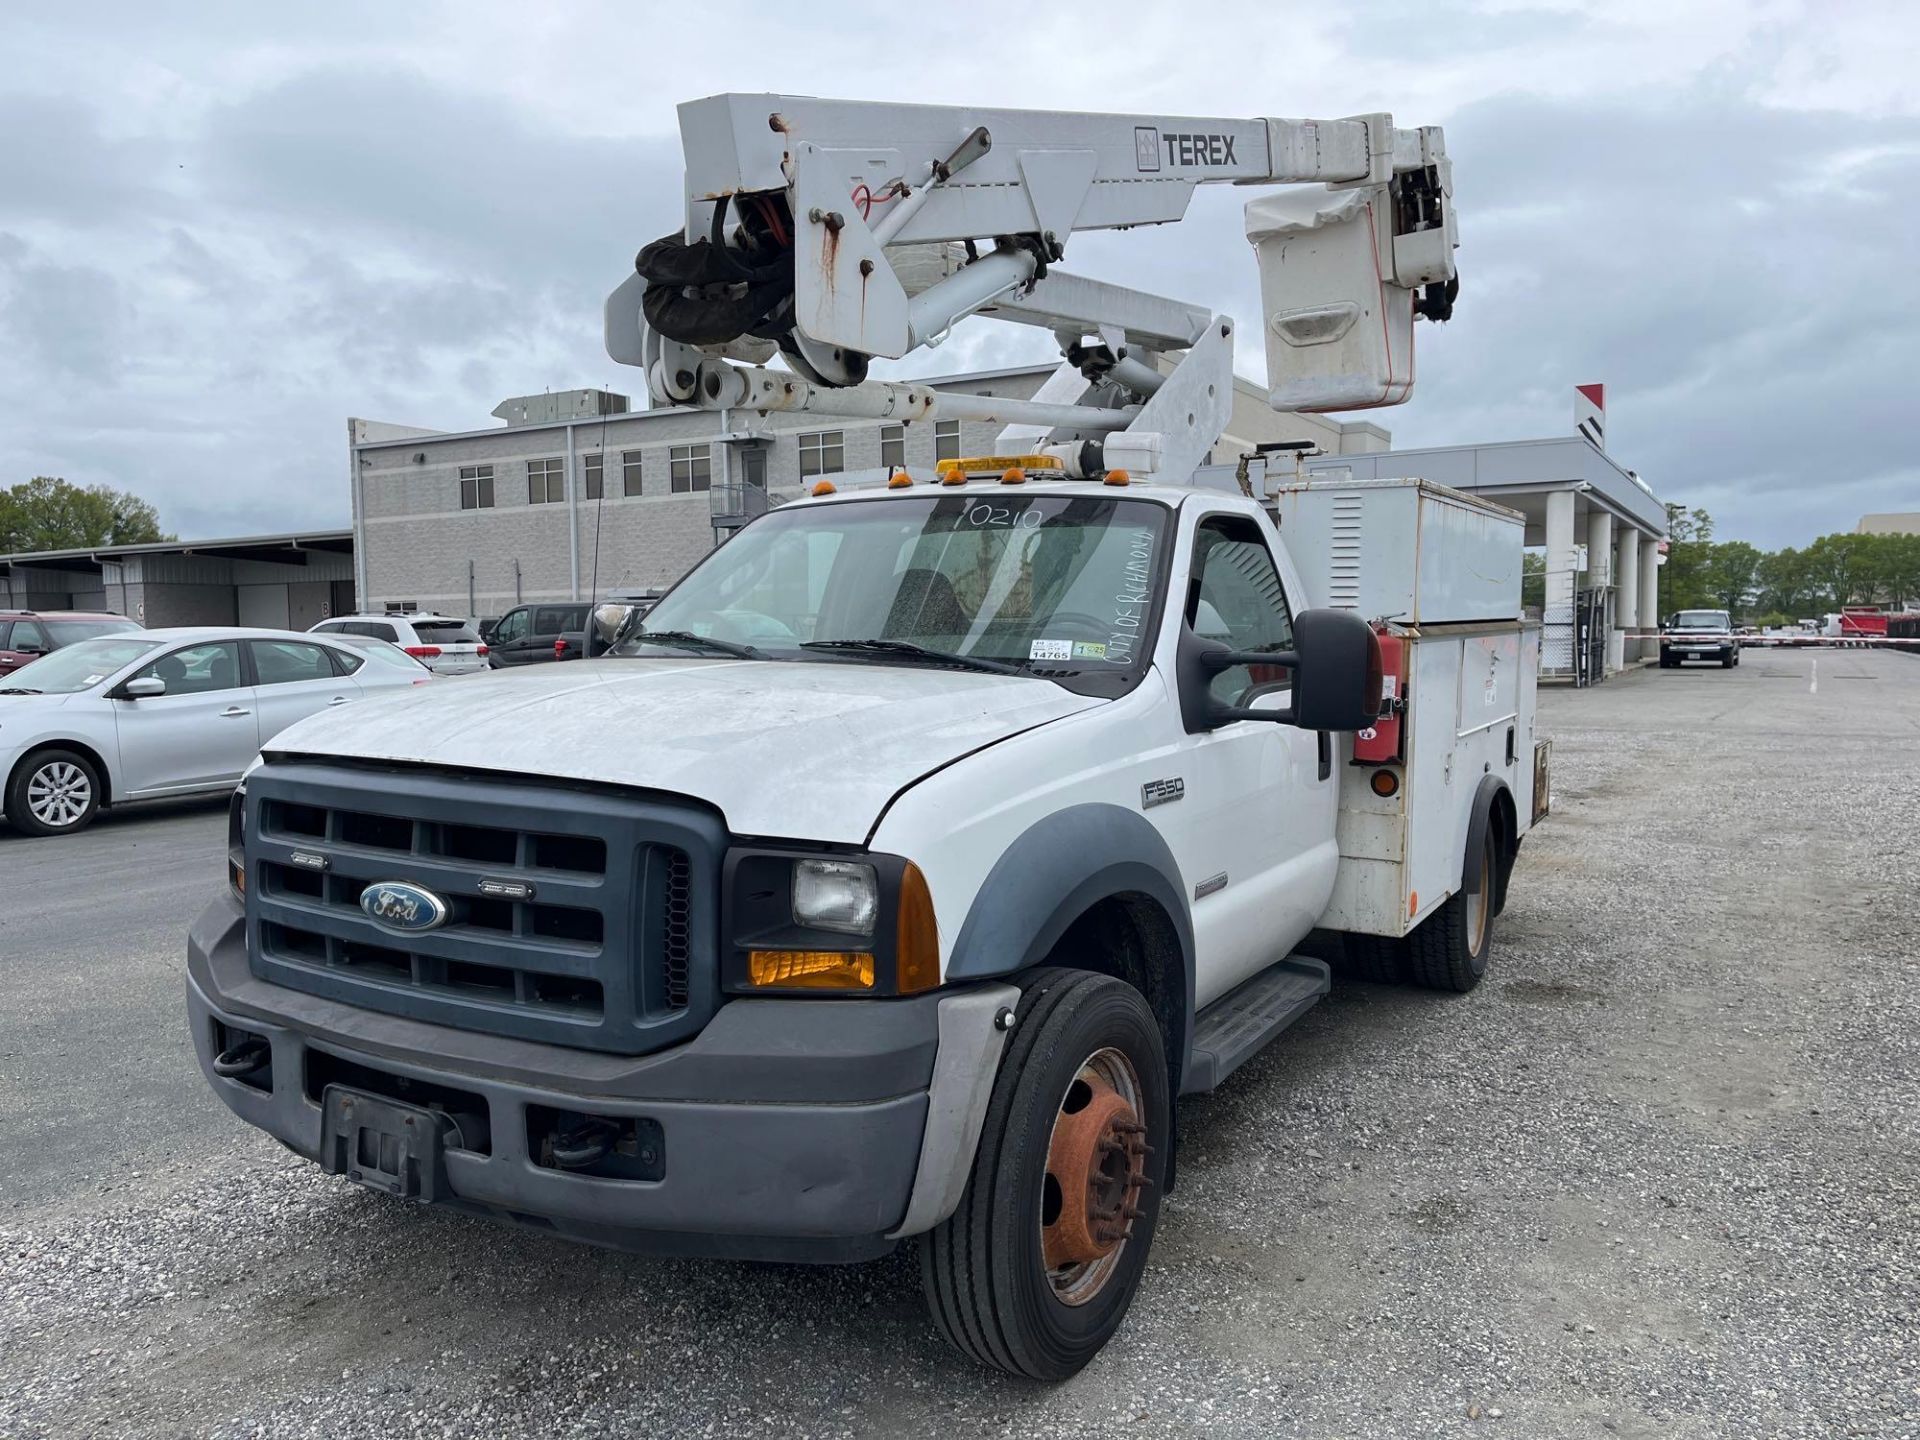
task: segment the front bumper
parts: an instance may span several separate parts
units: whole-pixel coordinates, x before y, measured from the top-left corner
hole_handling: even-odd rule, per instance
[[[627,1057],[471,1032],[365,1010],[259,980],[248,967],[243,910],[224,896],[203,913],[188,936],[188,1009],[196,1051],[206,1080],[232,1111],[309,1159],[322,1160],[325,1080],[343,1065],[380,1077],[478,1096],[487,1108],[489,1150],[446,1149],[437,1203],[552,1230],[571,1238],[625,1249],[738,1258],[841,1261],[881,1255],[904,1233],[927,1228],[950,1212],[971,1157],[1004,1037],[994,1017],[1018,998],[1011,987],[991,984],[907,999],[872,1001],[737,999],[726,1004],[693,1040],[651,1055]],[[541,1164],[530,1137],[540,1115],[558,1111],[657,1124],[664,1158],[659,1178],[638,1180],[577,1173]],[[214,1073],[223,1028],[262,1037],[272,1049],[268,1066],[244,1079]]]

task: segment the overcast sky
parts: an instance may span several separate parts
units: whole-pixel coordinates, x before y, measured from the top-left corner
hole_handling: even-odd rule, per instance
[[[1574,383],[1608,384],[1610,450],[1664,497],[1712,510],[1720,537],[1796,545],[1875,510],[1920,510],[1912,390],[1920,356],[1920,296],[1909,247],[1920,232],[1920,6],[1902,3],[1648,0],[1044,6],[976,0],[963,6],[517,3],[160,6],[102,0],[81,7],[11,6],[0,27],[0,485],[41,473],[129,488],[155,502],[167,527],[191,538],[347,523],[345,417],[478,429],[504,396],[594,383],[640,397],[640,375],[605,358],[598,309],[640,245],[678,222],[677,101],[728,90],[1082,109],[1331,116],[1390,109],[1400,125],[1445,124],[1461,217],[1463,294],[1450,326],[1420,325],[1419,391],[1407,406],[1369,413],[1403,446],[1529,438],[1569,431]],[[1070,266],[1222,309],[1257,334],[1257,281],[1231,189],[1203,190],[1182,227],[1076,239]],[[1048,358],[1038,332],[976,320],[914,373]],[[1248,345],[1239,368],[1258,378],[1262,358]]]

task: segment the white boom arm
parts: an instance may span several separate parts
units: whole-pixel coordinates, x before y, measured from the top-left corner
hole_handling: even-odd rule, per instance
[[[1260,256],[1273,405],[1315,410],[1401,402],[1411,388],[1411,318],[1446,319],[1456,287],[1450,172],[1440,129],[1399,130],[1383,113],[1330,121],[1090,114],[853,102],[770,95],[722,95],[679,107],[686,166],[686,228],[643,249],[634,274],[607,301],[607,346],[614,360],[645,367],[654,402],[916,419],[934,415],[1008,421],[1023,448],[1106,437],[1087,463],[1149,471],[1191,468],[1219,438],[1231,403],[1232,324],[1204,310],[1055,269],[1073,232],[1179,221],[1197,184],[1321,184],[1313,197],[1267,196],[1248,206],[1248,231]],[[989,399],[865,381],[868,361],[938,344],[957,321],[976,312],[1055,330],[1068,365],[1034,402]],[[1153,358],[1158,352],[1187,352],[1166,377]],[[783,351],[792,373],[734,361],[764,362]]]

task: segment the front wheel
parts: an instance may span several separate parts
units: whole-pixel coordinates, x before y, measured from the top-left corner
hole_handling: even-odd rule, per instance
[[[1116,979],[1088,972],[1044,968],[1025,980],[1012,1036],[998,1073],[969,1180],[955,1214],[921,1238],[922,1281],[933,1318],[948,1341],[983,1364],[1037,1380],[1060,1381],[1079,1371],[1120,1328],[1145,1268],[1168,1157],[1171,1106],[1164,1045],[1153,1015],[1139,991]]]
[[[78,832],[91,822],[101,806],[102,784],[94,765],[84,756],[69,750],[49,749],[30,756],[17,767],[6,789],[6,815],[18,829],[29,835],[48,836]]]

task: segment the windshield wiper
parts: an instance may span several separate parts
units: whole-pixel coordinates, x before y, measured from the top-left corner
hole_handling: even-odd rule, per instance
[[[845,639],[803,642],[800,648],[835,653],[889,655],[916,659],[989,673],[1016,675],[1023,673],[1016,665],[980,657],[938,650],[901,640],[879,639]]]
[[[39,695],[45,693],[41,690],[24,687],[0,687],[0,694],[6,694]]]
[[[655,642],[693,649],[704,648],[739,658],[764,659],[762,652],[749,645],[699,635],[686,631],[653,632],[641,630],[623,638],[621,643],[642,642]]]

